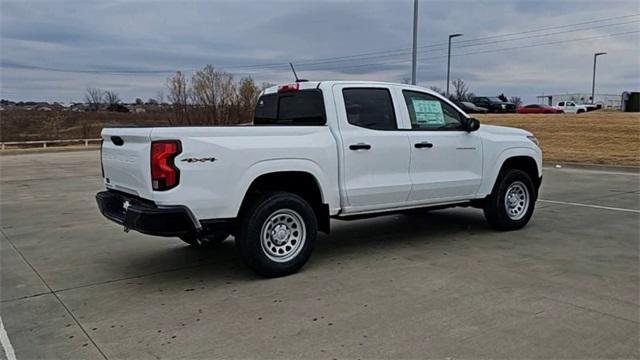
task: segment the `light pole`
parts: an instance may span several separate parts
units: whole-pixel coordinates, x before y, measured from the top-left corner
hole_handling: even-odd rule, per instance
[[[596,68],[596,64],[597,58],[598,56],[608,54],[605,52],[594,53],[593,69],[592,88],[591,100],[591,104],[595,104],[595,86]]]
[[[448,38],[448,53],[447,74],[446,95],[448,98],[449,94],[450,76],[450,72],[451,52],[451,46],[452,38],[458,37],[463,35],[464,34],[457,33],[455,34],[450,34]]]
[[[417,45],[418,10],[418,0],[414,0],[413,28],[413,38],[412,61],[412,84],[416,86],[416,77]]]

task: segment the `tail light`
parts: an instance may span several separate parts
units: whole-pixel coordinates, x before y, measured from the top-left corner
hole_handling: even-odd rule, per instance
[[[284,84],[279,86],[278,89],[278,93],[282,93],[289,92],[298,91],[299,89],[299,83],[292,83],[288,84]]]
[[[181,151],[181,143],[177,140],[164,140],[160,141],[153,141],[151,144],[151,173],[153,190],[160,191],[168,190],[178,185],[180,172],[175,166],[174,159]]]
[[[102,178],[104,178],[105,177],[103,161],[102,155],[103,149],[104,141],[105,140],[101,139],[100,144],[100,156],[101,170]]]

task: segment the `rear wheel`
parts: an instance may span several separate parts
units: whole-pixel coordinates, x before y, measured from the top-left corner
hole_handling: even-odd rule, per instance
[[[509,169],[501,172],[492,192],[486,200],[484,211],[485,217],[490,225],[495,229],[508,231],[520,229],[526,225],[532,216],[535,205],[536,197],[535,187],[532,180],[528,174],[521,170],[513,169]]]
[[[308,260],[313,249],[317,233],[317,219],[311,206],[303,199],[297,195],[283,192],[277,192],[265,195],[255,200],[242,215],[241,223],[236,240],[236,246],[241,260],[261,276],[270,277],[284,276],[297,272]]]

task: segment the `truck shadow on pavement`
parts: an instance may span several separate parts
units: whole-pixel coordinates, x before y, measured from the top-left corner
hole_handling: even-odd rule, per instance
[[[383,247],[389,252],[409,245],[424,246],[431,244],[445,244],[457,239],[463,239],[472,235],[491,232],[480,210],[468,210],[448,209],[446,210],[401,214],[363,220],[349,221],[336,221],[332,223],[332,230],[330,235],[320,234],[313,257],[317,261],[328,258],[337,257],[344,253],[361,251],[374,247]]]
[[[369,252],[383,250],[389,254],[400,253],[404,247],[424,248],[427,252],[429,246],[444,246],[448,243],[467,239],[471,236],[493,232],[486,223],[480,210],[470,210],[448,209],[430,212],[392,215],[368,219],[348,221],[332,221],[331,235],[320,233],[310,261],[302,270],[312,267],[320,267],[336,262],[352,260],[358,256],[367,257]],[[148,268],[151,263],[163,263],[174,269],[189,269],[192,276],[205,278],[211,280],[218,278],[233,280],[255,280],[259,278],[241,264],[235,253],[233,237],[213,248],[198,248],[186,245],[182,246],[178,244],[174,247],[157,251],[142,258],[132,259],[129,263],[130,271],[135,272],[135,268]]]

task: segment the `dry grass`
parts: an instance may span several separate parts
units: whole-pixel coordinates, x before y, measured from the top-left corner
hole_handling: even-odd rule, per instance
[[[17,141],[48,140],[69,139],[98,138],[103,127],[142,126],[167,126],[173,114],[169,112],[150,112],[138,114],[134,113],[102,112],[72,112],[52,111],[48,112],[20,110],[5,110],[0,113],[0,142]]]
[[[579,115],[569,114],[499,114],[475,115],[482,123],[517,127],[532,131],[541,142],[545,160],[550,161],[640,166],[640,113],[624,113],[612,111],[597,111]],[[173,113],[161,112],[138,114],[102,113],[43,112],[25,111],[3,111],[0,115],[0,141],[16,141],[83,138],[98,138],[101,128],[109,126],[166,126]]]
[[[475,115],[482,123],[509,126],[525,129],[534,133],[541,143],[544,159],[548,161],[622,165],[640,166],[640,113],[626,113],[611,111],[596,111],[578,115],[574,114],[497,114]]]

